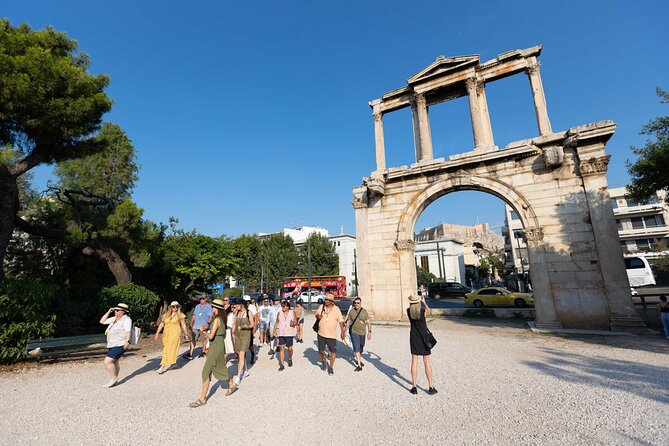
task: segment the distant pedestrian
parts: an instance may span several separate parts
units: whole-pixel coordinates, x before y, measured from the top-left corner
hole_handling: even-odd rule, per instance
[[[279,371],[283,371],[284,369],[285,350],[288,349],[288,354],[287,363],[290,368],[293,364],[292,360],[293,354],[293,339],[296,334],[297,318],[293,310],[290,309],[290,303],[285,299],[281,304],[282,311],[278,316],[274,328],[273,335],[278,336],[279,356]]]
[[[191,343],[189,352],[185,353],[183,356],[187,359],[193,359],[194,350],[199,339],[201,338],[203,342],[203,345],[200,357],[204,356],[206,338],[203,333],[208,329],[213,317],[212,306],[207,301],[206,295],[201,295],[199,298],[199,304],[195,306],[190,322],[191,332]]]
[[[207,395],[211,381],[212,374],[217,379],[221,381],[228,381],[228,389],[225,395],[229,396],[237,390],[237,386],[230,377],[226,364],[226,354],[224,341],[225,331],[225,323],[223,319],[224,301],[215,298],[211,305],[214,317],[211,326],[208,331],[203,332],[203,336],[210,341],[209,352],[202,371],[202,382],[201,395],[197,400],[190,404],[190,408],[197,408],[207,403]]]
[[[163,330],[163,355],[161,360],[160,367],[157,371],[159,374],[163,374],[177,362],[177,358],[182,332],[186,341],[190,341],[188,331],[185,322],[185,316],[181,311],[181,306],[177,301],[173,301],[163,315],[155,335],[155,339],[158,340],[159,335]]]
[[[317,343],[322,362],[321,368],[324,372],[327,369],[329,375],[333,375],[337,349],[337,326],[340,326],[341,338],[344,339],[345,333],[344,319],[340,310],[334,303],[334,296],[327,293],[324,303],[318,309],[316,313],[316,318],[319,322],[318,327]],[[326,345],[329,351],[329,365],[326,359],[326,355],[325,351]]]
[[[246,354],[249,345],[251,332],[253,326],[249,316],[246,302],[244,300],[240,300],[236,303],[237,309],[232,331],[235,350],[238,356],[238,362],[237,373],[233,378],[234,382],[238,385],[242,379],[248,377],[249,373],[246,366]]]
[[[429,388],[427,393],[433,395],[437,393],[432,381],[432,370],[430,362],[430,358],[431,350],[425,345],[425,341],[428,331],[425,317],[430,315],[430,310],[425,300],[425,296],[409,296],[409,302],[410,304],[407,313],[411,325],[410,334],[410,346],[412,357],[411,369],[412,387],[409,391],[413,394],[417,394],[417,389],[416,385],[417,379],[417,369],[419,356],[423,357],[424,366]],[[425,307],[421,308],[421,301]]]
[[[243,299],[246,303],[249,315],[249,319],[252,326],[250,334],[249,347],[248,346],[249,358],[250,364],[255,364],[256,356],[254,342],[254,338],[258,325],[258,308],[256,302],[252,300],[249,295],[244,295]]]
[[[353,308],[349,312],[346,319],[349,333],[351,338],[352,347],[355,355],[356,365],[355,371],[357,372],[361,371],[364,364],[361,360],[361,356],[365,345],[365,340],[371,340],[371,336],[372,330],[370,317],[366,309],[362,308],[362,304],[361,299],[358,297],[353,300]]]
[[[657,308],[658,316],[662,322],[665,336],[668,341],[669,339],[669,303],[667,303],[667,298],[664,294],[659,297],[661,302],[657,304]]]
[[[303,343],[303,339],[304,317],[304,311],[302,299],[298,299],[296,303],[295,313],[298,323],[296,333],[296,342]]]
[[[120,303],[115,307],[110,308],[100,319],[100,324],[109,325],[104,334],[107,336],[107,345],[108,351],[104,359],[104,364],[106,369],[110,376],[110,381],[103,386],[109,388],[117,384],[120,371],[120,366],[119,362],[120,358],[130,346],[131,333],[132,329],[132,321],[128,314],[130,309],[126,303]]]
[[[269,343],[269,321],[270,307],[271,309],[269,298],[267,293],[263,293],[262,298],[261,306],[259,308],[259,322],[258,327],[259,337],[259,341],[261,348],[265,343]]]
[[[270,336],[270,348],[268,352],[269,355],[273,355],[275,353],[277,346],[277,341],[276,337],[272,336],[273,331],[277,316],[281,311],[280,301],[279,297],[275,296],[273,300],[273,305],[270,309],[269,316],[269,322],[268,329]]]

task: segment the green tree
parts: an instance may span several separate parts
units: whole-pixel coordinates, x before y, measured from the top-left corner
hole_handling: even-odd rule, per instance
[[[627,189],[630,196],[640,202],[646,201],[659,190],[669,191],[669,177],[666,172],[669,165],[669,116],[662,116],[652,120],[642,128],[641,134],[654,136],[656,140],[648,139],[643,147],[639,148],[631,147],[632,152],[639,158],[633,163],[627,162],[628,171],[631,177],[631,183]],[[658,87],[656,91],[661,103],[669,103],[669,92]],[[665,199],[669,201],[669,193]]]
[[[309,245],[311,254],[311,272],[313,276],[336,275],[339,273],[339,257],[333,244],[327,237],[317,233],[311,233],[307,238],[304,244],[301,245],[298,250],[298,263],[299,265],[298,274],[306,276],[308,272],[308,264],[307,253]]]
[[[417,284],[420,288],[422,286],[427,287],[428,284],[433,282],[437,279],[435,275],[431,273],[427,270],[417,266]]]
[[[276,233],[261,241],[261,260],[263,267],[268,290],[276,290],[282,286],[284,278],[295,274],[297,270],[298,256],[297,250],[291,237],[280,233]]]
[[[237,269],[234,273],[236,280],[245,286],[254,289],[260,289],[262,285],[261,283],[262,277],[261,246],[261,241],[256,235],[242,235],[235,240],[236,250],[236,255],[239,260],[239,265]]]
[[[99,150],[100,146],[94,135],[100,127],[102,115],[111,109],[112,101],[104,92],[109,82],[107,75],[92,75],[87,71],[91,61],[86,54],[77,51],[77,42],[51,28],[35,31],[25,24],[14,28],[7,19],[0,19],[0,147],[17,152],[17,156],[10,161],[0,156],[0,278],[4,278],[4,260],[6,251],[15,226],[19,207],[19,194],[18,179],[36,166],[79,157]]]

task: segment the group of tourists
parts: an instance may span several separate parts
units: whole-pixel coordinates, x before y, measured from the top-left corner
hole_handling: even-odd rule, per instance
[[[273,299],[271,303],[267,294],[263,294],[259,305],[248,296],[237,298],[225,297],[208,302],[206,296],[201,296],[199,304],[195,306],[190,322],[190,331],[186,325],[186,316],[182,313],[180,304],[174,300],[162,316],[155,335],[156,341],[163,332],[163,353],[158,374],[163,374],[176,364],[182,335],[190,343],[189,350],[182,355],[187,359],[192,359],[199,341],[203,342],[200,357],[207,356],[202,371],[202,386],[199,398],[189,406],[195,408],[206,404],[212,376],[220,381],[226,381],[228,385],[226,396],[232,395],[238,390],[242,380],[249,376],[247,361],[252,365],[258,360],[254,343],[255,333],[259,333],[259,349],[266,345],[272,358],[277,357],[280,371],[293,366],[293,344],[303,342],[304,309],[299,299],[293,309],[288,300]],[[356,296],[345,318],[335,303],[333,296],[328,295],[315,313],[314,329],[317,333],[317,346],[321,361],[321,369],[333,376],[337,350],[337,339],[345,340],[349,337],[355,357],[355,372],[363,371],[362,354],[367,340],[372,339],[372,326],[369,313],[362,306],[362,300]],[[104,387],[111,387],[117,384],[120,369],[119,359],[129,347],[132,325],[127,304],[119,303],[116,307],[110,308],[100,320],[101,324],[109,325],[106,331],[108,352],[104,362],[111,379]],[[428,395],[438,393],[433,385],[430,358],[431,348],[424,342],[429,333],[425,319],[430,313],[424,298],[411,296],[407,312],[411,325],[410,333],[412,394],[418,394],[416,385],[418,360],[422,355],[429,386]],[[228,367],[229,362],[237,362],[236,372],[232,377]]]

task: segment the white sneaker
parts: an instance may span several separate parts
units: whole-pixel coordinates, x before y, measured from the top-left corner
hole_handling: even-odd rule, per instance
[[[245,379],[249,377],[250,373],[247,371],[245,371],[243,375],[243,379]]]
[[[109,382],[104,385],[103,386],[103,387],[108,388],[110,388],[117,384],[118,381],[116,380],[110,380]]]
[[[233,378],[233,382],[237,385],[241,384],[240,383],[240,380],[238,376],[235,375]]]
[[[159,374],[162,374],[166,372],[167,370],[168,369],[162,366],[157,370],[158,375]]]

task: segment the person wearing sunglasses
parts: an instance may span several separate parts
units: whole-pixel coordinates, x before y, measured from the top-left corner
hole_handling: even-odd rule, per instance
[[[174,365],[177,361],[178,350],[182,334],[183,333],[187,342],[191,341],[190,340],[185,322],[185,316],[181,311],[181,306],[177,301],[173,301],[163,315],[155,335],[157,341],[162,330],[163,332],[163,354],[159,369],[157,370],[158,374],[163,374]]]
[[[120,371],[120,366],[119,361],[121,357],[130,346],[130,342],[132,326],[132,321],[128,314],[129,312],[129,306],[124,303],[119,303],[116,307],[112,307],[104,314],[100,320],[100,324],[109,325],[104,334],[107,336],[107,345],[108,351],[104,360],[105,367],[110,376],[110,381],[102,387],[110,388],[117,384]]]
[[[363,364],[361,360],[361,356],[363,351],[366,339],[371,340],[372,327],[371,326],[371,321],[367,310],[362,307],[362,303],[360,298],[356,298],[353,303],[353,308],[349,311],[346,319],[349,333],[351,338],[352,347],[355,355],[356,365],[355,371],[357,372],[362,371]]]
[[[270,310],[271,308],[269,298],[267,293],[263,293],[261,306],[259,308],[259,326],[258,324],[259,338],[261,348],[265,343],[269,343],[269,334],[268,330],[269,328]]]

